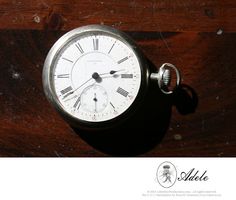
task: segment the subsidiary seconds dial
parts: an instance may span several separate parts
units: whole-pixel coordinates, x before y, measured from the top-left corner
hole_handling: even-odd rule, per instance
[[[84,110],[85,110],[89,111],[87,112],[96,113],[94,114],[102,112],[107,106],[108,102],[108,96],[106,90],[102,87],[98,85],[94,84],[93,85],[88,87],[85,89],[84,90],[81,95],[81,104]],[[96,115],[93,116],[96,117]]]
[[[100,31],[96,31],[92,32],[85,32],[73,38],[61,48],[60,52],[58,52],[54,59],[54,63],[52,73],[52,79],[53,89],[60,105],[68,114],[80,120],[90,122],[101,122],[113,119],[125,112],[131,105],[135,99],[139,91],[141,83],[141,71],[138,59],[132,48],[119,38],[111,34]]]

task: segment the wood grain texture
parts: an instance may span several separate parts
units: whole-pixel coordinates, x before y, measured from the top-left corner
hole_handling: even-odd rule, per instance
[[[110,155],[93,147],[74,132],[47,102],[42,89],[41,76],[43,63],[47,53],[54,42],[67,30],[86,24],[104,23],[126,31],[139,45],[148,59],[152,61],[157,68],[164,62],[173,63],[181,70],[184,84],[191,86],[197,94],[199,102],[195,112],[187,115],[181,115],[173,105],[171,120],[168,129],[161,142],[147,152],[143,152],[140,156],[236,156],[236,127],[235,123],[236,113],[236,86],[235,82],[236,74],[236,58],[235,54],[236,38],[236,14],[235,10],[236,4],[233,0],[221,1],[186,1],[180,0],[168,1],[79,1],[40,1],[0,1],[0,122],[0,156],[105,156]],[[148,116],[152,119],[157,116]]]
[[[194,31],[203,32],[215,32],[219,29],[222,29],[226,32],[234,32],[236,29],[235,19],[236,21],[236,8],[234,0],[217,1],[219,0],[177,0],[173,1],[169,0],[134,0],[128,1],[122,0],[118,1],[114,0],[92,1],[84,0],[77,1],[73,0],[46,0],[0,0],[0,29],[34,29],[41,30],[45,29],[56,30],[69,30],[79,26],[90,24],[106,24],[123,30],[136,31],[147,31],[190,32]]]

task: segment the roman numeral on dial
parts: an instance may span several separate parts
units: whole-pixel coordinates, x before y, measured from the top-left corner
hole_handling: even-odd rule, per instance
[[[120,64],[128,59],[128,57],[124,57],[124,58],[118,61],[117,63]]]
[[[62,59],[67,61],[73,63],[73,61],[67,58],[62,57]]]
[[[80,44],[78,43],[76,44],[75,45],[82,55],[84,52]]]
[[[62,95],[63,95],[73,90],[74,89],[70,86],[60,91]]]
[[[75,110],[77,106],[79,107],[77,109],[79,109],[80,105],[80,97],[78,97],[74,105],[73,106]],[[79,103],[79,106],[78,105]]]
[[[119,87],[116,92],[122,95],[122,96],[127,97],[129,93],[130,92],[128,92],[122,88],[120,87]]]
[[[69,78],[69,74],[59,74],[61,75],[57,75],[57,78]]]
[[[73,88],[70,86],[61,91],[61,94],[64,95],[63,98],[64,99],[70,95],[74,93]]]
[[[96,39],[93,39],[93,46],[94,50],[98,50],[99,42],[98,38],[94,38]]]
[[[133,78],[133,74],[121,74],[121,78]]]
[[[111,47],[108,53],[109,55],[112,50],[116,42],[116,40]]]
[[[110,104],[115,111],[115,107],[112,103],[111,101]]]

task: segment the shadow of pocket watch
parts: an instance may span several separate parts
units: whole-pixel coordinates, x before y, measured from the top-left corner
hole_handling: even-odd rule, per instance
[[[89,25],[72,30],[61,37],[53,46],[49,52],[45,61],[43,71],[43,85],[46,96],[51,103],[69,124],[73,127],[86,130],[102,130],[122,126],[122,124],[136,114],[144,102],[149,103],[147,98],[151,97],[147,95],[151,82],[158,83],[154,86],[166,95],[171,94],[174,88],[178,87],[181,79],[178,69],[173,65],[169,63],[165,63],[160,67],[158,71],[152,71],[148,61],[131,38],[124,33],[120,31],[110,27],[102,25]],[[171,78],[173,74],[175,75],[174,84]]]

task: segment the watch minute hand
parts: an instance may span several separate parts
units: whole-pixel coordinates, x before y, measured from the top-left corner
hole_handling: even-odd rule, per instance
[[[72,92],[75,92],[76,91],[88,82],[93,79],[92,77],[78,87]]]
[[[63,97],[62,99],[64,99],[75,92],[76,91],[80,88],[94,78],[90,77],[92,78],[89,79],[78,87],[74,90],[68,93],[64,96]]]
[[[69,101],[79,96],[77,95],[74,96],[70,98],[65,100],[65,102]]]

